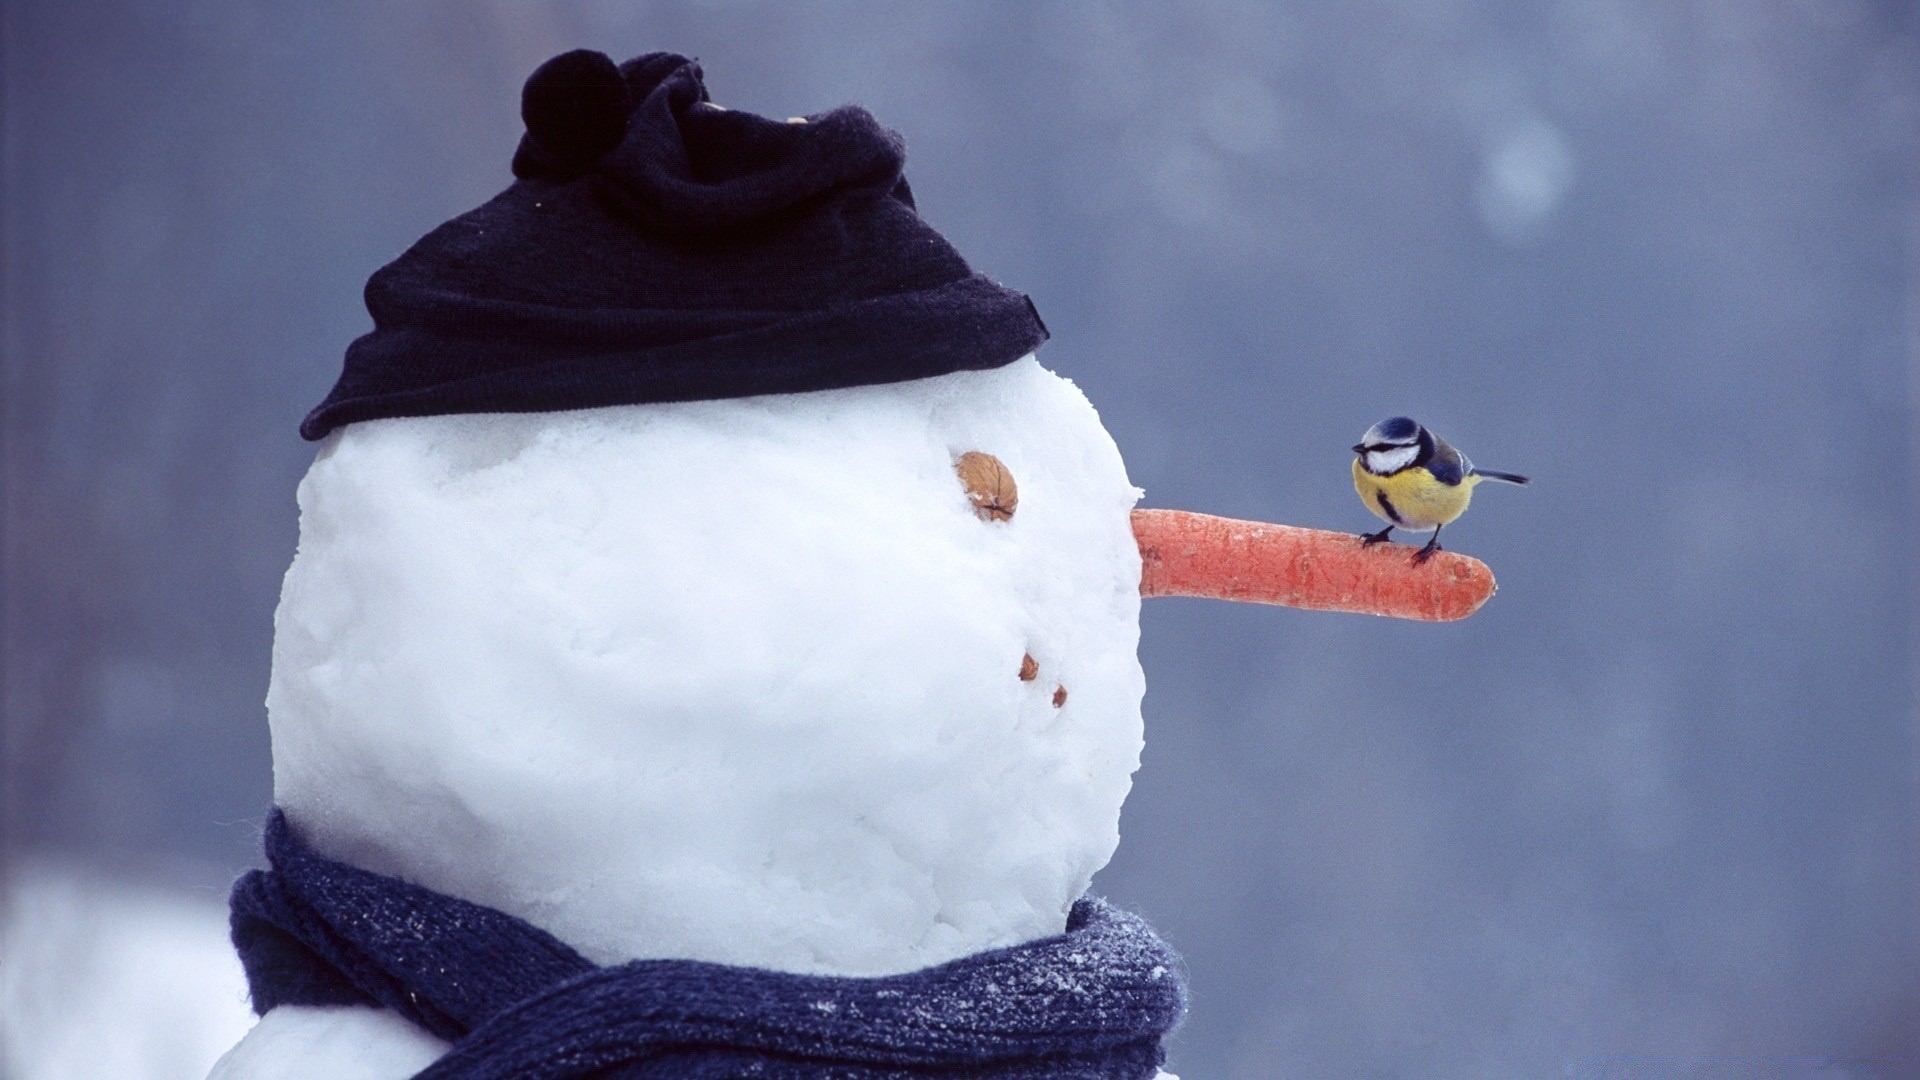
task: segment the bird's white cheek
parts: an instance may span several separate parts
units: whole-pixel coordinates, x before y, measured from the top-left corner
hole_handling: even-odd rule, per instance
[[[1366,455],[1366,466],[1368,470],[1378,475],[1388,474],[1412,464],[1418,453],[1418,448],[1412,446],[1385,451],[1368,451]]]

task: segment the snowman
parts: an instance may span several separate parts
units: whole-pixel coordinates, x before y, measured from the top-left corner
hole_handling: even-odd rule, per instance
[[[278,607],[269,706],[277,800],[265,836],[271,865],[235,886],[232,922],[261,1021],[215,1068],[214,1077],[1155,1077],[1185,1000],[1179,961],[1142,921],[1085,895],[1118,843],[1118,818],[1143,746],[1137,612],[1144,590],[1353,608],[1377,601],[1364,574],[1312,573],[1282,528],[1139,511],[1119,453],[1084,395],[1033,357],[1047,332],[1029,300],[976,273],[915,211],[898,138],[857,107],[781,122],[714,106],[692,61],[659,53],[622,64],[582,51],[550,60],[527,83],[514,184],[489,203],[436,229],[368,283],[375,330],[351,346],[339,384],[301,429],[320,449],[299,490],[300,543]]]

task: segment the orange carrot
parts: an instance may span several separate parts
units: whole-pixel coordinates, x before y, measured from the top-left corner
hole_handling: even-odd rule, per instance
[[[1424,564],[1414,564],[1412,547],[1387,543],[1364,548],[1358,535],[1230,519],[1192,512],[1156,509],[1135,509],[1131,518],[1143,561],[1141,596],[1193,596],[1436,621],[1460,620],[1476,611],[1496,590],[1491,570],[1479,560],[1440,550]]]

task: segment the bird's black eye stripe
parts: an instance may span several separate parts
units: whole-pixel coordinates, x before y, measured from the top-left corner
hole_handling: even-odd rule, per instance
[[[1365,452],[1381,452],[1393,450],[1409,448],[1415,444],[1407,443],[1405,444],[1377,444],[1365,445],[1363,448]]]

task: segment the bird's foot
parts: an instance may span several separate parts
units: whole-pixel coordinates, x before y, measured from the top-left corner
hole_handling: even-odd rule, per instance
[[[1442,549],[1438,543],[1437,536],[1414,554],[1413,561],[1416,565],[1422,564],[1431,558],[1434,554]]]
[[[1389,535],[1392,530],[1392,525],[1376,533],[1360,533],[1363,547],[1370,547],[1375,544],[1389,541]]]

